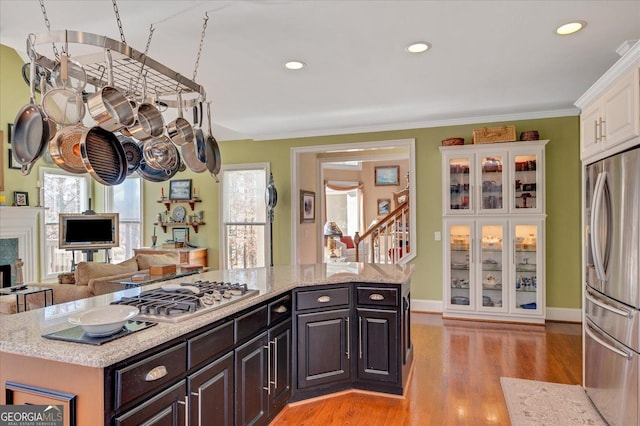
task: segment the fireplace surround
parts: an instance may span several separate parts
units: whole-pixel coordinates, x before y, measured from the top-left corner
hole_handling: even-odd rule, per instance
[[[17,257],[23,260],[24,264],[23,271],[25,283],[30,283],[39,282],[38,266],[43,258],[44,245],[40,243],[40,238],[41,220],[44,209],[35,207],[18,207],[0,206],[0,240],[9,239],[18,239],[18,253]]]

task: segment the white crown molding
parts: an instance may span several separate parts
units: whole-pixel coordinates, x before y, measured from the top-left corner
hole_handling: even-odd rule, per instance
[[[432,120],[392,123],[379,125],[352,127],[294,131],[288,132],[255,134],[251,136],[254,141],[265,141],[277,139],[285,139],[311,137],[326,136],[333,136],[337,135],[404,130],[474,124],[508,121],[553,118],[571,116],[578,116],[580,113],[580,109],[573,107],[569,108],[522,113],[489,115],[437,120]]]

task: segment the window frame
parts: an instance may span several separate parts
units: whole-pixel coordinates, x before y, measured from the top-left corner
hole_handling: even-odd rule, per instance
[[[140,244],[143,245],[144,237],[144,186],[142,177],[137,174],[133,174],[126,177],[126,180],[132,179],[130,180],[136,179],[138,182],[140,197],[138,200],[139,220],[135,221],[124,219],[123,221],[122,216],[119,216],[119,226],[123,223],[127,224],[134,223],[139,223],[141,236],[140,240]],[[105,212],[115,212],[113,199],[114,195],[114,186],[105,186],[103,203],[104,201],[104,208]],[[125,254],[125,260],[134,256],[133,247],[129,257]]]
[[[248,170],[263,170],[265,173],[265,179],[264,186],[266,191],[271,170],[269,162],[261,162],[259,163],[248,163],[225,165],[222,166],[219,176],[220,180],[220,190],[218,191],[219,219],[219,259],[220,269],[227,269],[227,254],[228,250],[226,236],[226,224],[241,225],[245,222],[225,222],[225,213],[223,207],[225,200],[225,186],[226,172]],[[264,226],[264,265],[269,267],[271,254],[271,234],[270,225],[267,213],[268,208],[265,203],[265,222],[256,222],[246,223],[255,226]]]
[[[36,186],[38,191],[38,204],[45,210],[44,184],[45,180],[45,174],[61,175],[84,180],[85,192],[81,198],[80,205],[80,211],[76,213],[81,213],[87,209],[88,205],[88,201],[91,196],[92,188],[91,184],[92,182],[89,174],[78,174],[70,173],[56,167],[50,167],[40,166],[38,172],[38,181]],[[46,249],[47,245],[47,225],[54,225],[46,222],[46,212],[43,212],[40,216],[40,227],[41,231],[40,248],[40,275],[43,280],[55,280],[60,272],[56,272],[48,273],[47,266],[49,260]]]

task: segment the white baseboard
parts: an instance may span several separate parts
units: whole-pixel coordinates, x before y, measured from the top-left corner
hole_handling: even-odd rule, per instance
[[[573,322],[582,323],[582,309],[546,307],[546,320],[557,321]],[[443,313],[443,302],[438,300],[411,299],[411,310],[419,312],[439,313]]]

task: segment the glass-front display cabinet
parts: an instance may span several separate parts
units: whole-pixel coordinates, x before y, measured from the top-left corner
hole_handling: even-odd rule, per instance
[[[544,153],[547,140],[441,147],[443,186],[442,192],[444,241],[443,248],[443,270],[444,317],[524,322],[541,324],[545,322],[544,237],[545,212],[544,199]]]
[[[511,230],[513,236],[513,245],[514,261],[512,266],[510,285],[513,290],[510,310],[526,315],[540,315],[543,311],[543,298],[544,282],[543,278],[544,266],[542,232],[542,221],[512,221]]]
[[[446,234],[448,237],[449,256],[445,262],[446,267],[445,274],[447,276],[446,280],[449,284],[445,290],[446,304],[455,305],[459,308],[466,309],[471,309],[474,304],[474,298],[472,292],[474,286],[472,260],[472,242],[473,224],[457,224],[454,222],[447,226]]]

